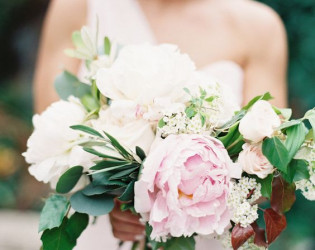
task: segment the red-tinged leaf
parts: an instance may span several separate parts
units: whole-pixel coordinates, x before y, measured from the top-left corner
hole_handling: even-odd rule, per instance
[[[252,226],[249,225],[249,226],[245,228],[240,226],[240,224],[236,224],[238,225],[235,225],[232,231],[232,238],[231,240],[233,248],[235,250],[237,249],[245,243],[250,237],[254,235],[254,231],[252,227]]]
[[[284,213],[290,210],[296,199],[295,194],[295,184],[293,183],[291,184],[287,182],[280,176],[279,176],[275,178],[274,178],[272,187],[271,206],[276,212],[280,213]]]
[[[251,224],[252,227],[255,233],[254,239],[254,243],[259,246],[261,246],[267,248],[268,246],[267,241],[266,243],[265,230],[263,228],[259,228],[258,224],[256,223],[258,222],[255,222]]]
[[[286,222],[286,217],[282,214],[280,214],[275,211],[271,208],[267,209],[266,209],[264,213],[264,217],[266,226],[267,242],[269,244],[271,244],[280,234],[286,227],[287,223]]]

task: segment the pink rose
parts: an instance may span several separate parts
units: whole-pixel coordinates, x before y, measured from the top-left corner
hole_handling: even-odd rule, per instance
[[[249,144],[247,143],[243,145],[243,150],[239,155],[238,161],[242,167],[242,168],[246,173],[251,174],[257,175],[258,177],[262,179],[266,178],[269,174],[273,172],[274,168],[270,163],[267,158],[263,155],[262,150],[262,143],[258,144]]]
[[[231,161],[226,150],[220,141],[214,138],[206,136],[181,134],[183,135],[170,135],[164,140],[156,142],[144,163],[142,175],[135,185],[135,208],[149,223],[153,228],[151,238],[157,240],[170,235],[175,237],[184,236],[190,236],[194,233],[205,235],[215,232],[221,234],[229,224],[230,220],[230,212],[227,205],[230,179],[232,174],[239,178],[241,174],[241,169]]]
[[[273,134],[275,129],[281,125],[281,122],[279,117],[273,109],[271,104],[264,100],[258,100],[241,120],[239,126],[239,132],[243,135],[244,139],[251,141],[255,143],[262,141],[265,137],[269,137]]]

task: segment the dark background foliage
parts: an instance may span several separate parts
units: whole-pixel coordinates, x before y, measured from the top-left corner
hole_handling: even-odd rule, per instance
[[[45,189],[41,184],[37,183],[27,174],[25,163],[20,155],[25,149],[26,140],[31,130],[32,104],[32,79],[38,45],[41,24],[48,4],[48,0],[0,0],[0,140],[0,208],[25,209],[38,209],[40,205],[39,198],[45,193]],[[275,9],[284,21],[287,30],[290,50],[290,59],[288,76],[289,92],[289,103],[294,112],[294,117],[300,117],[306,110],[315,107],[315,0],[261,0],[266,4]],[[313,224],[315,220],[315,205],[298,195],[297,202],[289,213],[288,227],[280,239],[271,249],[314,249],[315,228]]]

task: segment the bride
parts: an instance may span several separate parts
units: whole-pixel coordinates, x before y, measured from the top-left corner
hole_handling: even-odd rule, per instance
[[[98,15],[100,27],[100,37],[107,36],[122,44],[148,42],[153,44],[162,43],[168,43],[177,44],[182,52],[189,54],[199,69],[216,77],[223,84],[228,86],[235,94],[240,104],[245,103],[254,96],[265,92],[270,91],[275,98],[274,103],[279,107],[286,106],[286,83],[287,49],[285,30],[278,16],[269,8],[259,3],[248,0],[66,0],[53,0],[50,5],[44,25],[35,75],[35,108],[37,112],[41,112],[52,102],[58,99],[53,87],[54,77],[64,68],[73,72],[80,71],[81,66],[79,61],[65,56],[63,52],[65,48],[71,47],[71,33],[87,23],[93,27]],[[101,217],[91,229],[83,233],[76,249],[118,249],[118,240],[127,241],[139,240],[143,235],[144,227],[139,221],[138,217],[127,212],[120,212],[118,205],[109,216]],[[200,250],[209,249],[221,249],[220,245],[214,240],[198,239],[196,248]]]

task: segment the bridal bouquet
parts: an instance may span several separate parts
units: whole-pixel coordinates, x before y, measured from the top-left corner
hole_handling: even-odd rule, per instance
[[[68,55],[82,59],[87,67],[81,80],[66,70],[56,78],[55,87],[61,98],[40,115],[33,117],[34,131],[28,141],[28,148],[24,155],[30,166],[29,171],[37,180],[49,183],[57,191],[47,199],[40,218],[39,229],[44,250],[57,249],[67,250],[74,248],[77,239],[89,223],[89,218],[108,214],[113,208],[115,199],[122,201],[121,209],[138,213],[146,226],[146,249],[195,249],[195,237],[207,237],[221,239],[227,247],[235,249],[250,249],[267,248],[286,227],[285,213],[289,211],[295,201],[295,190],[300,189],[307,199],[315,200],[315,162],[314,131],[306,127],[315,127],[315,109],[308,111],[303,118],[290,120],[291,110],[274,107],[268,101],[273,97],[268,93],[256,97],[243,108],[239,108],[232,94],[215,79],[196,70],[194,64],[187,55],[180,53],[176,46],[170,45],[151,46],[147,44],[122,46],[110,43],[109,39],[105,38],[103,47],[99,50],[96,37],[85,27],[72,35],[75,49],[65,51]]]

